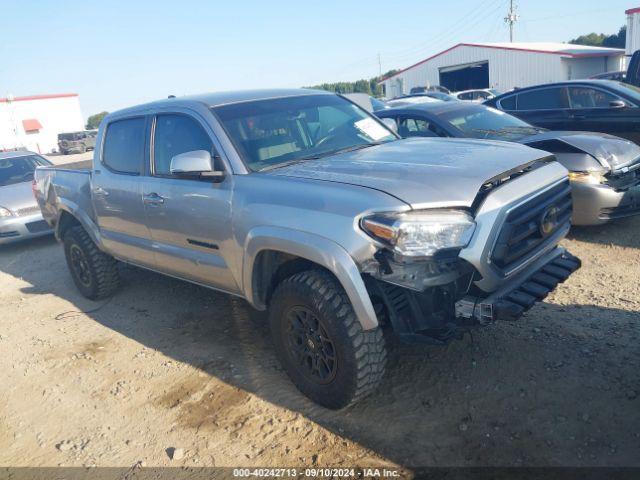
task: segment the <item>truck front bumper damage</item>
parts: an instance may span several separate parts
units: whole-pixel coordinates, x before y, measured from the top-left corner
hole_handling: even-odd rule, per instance
[[[367,286],[379,317],[383,322],[391,325],[396,336],[405,343],[420,343],[445,344],[452,339],[461,337],[463,332],[474,326],[486,325],[499,320],[513,321],[518,319],[537,302],[542,300],[581,266],[581,261],[561,247],[556,247],[526,267],[523,271],[508,278],[498,290],[488,293],[471,286],[477,274],[470,272],[459,277],[456,281],[443,285],[431,287],[420,291],[379,279],[371,279]]]
[[[537,302],[541,301],[560,284],[581,266],[581,261],[562,248],[558,248],[550,258],[546,257],[533,268],[529,269],[520,276],[509,281],[508,285],[486,297],[468,295],[455,303],[455,310],[456,318],[475,321],[483,325],[499,320],[515,321]]]

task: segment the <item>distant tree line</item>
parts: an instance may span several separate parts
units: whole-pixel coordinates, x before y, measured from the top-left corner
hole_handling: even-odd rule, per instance
[[[626,40],[626,26],[622,26],[617,34],[606,35],[602,33],[598,34],[594,32],[586,35],[582,35],[569,41],[569,43],[592,46],[615,48],[625,48]]]
[[[383,96],[382,86],[377,84],[383,79],[398,72],[398,70],[391,70],[382,75],[367,79],[363,79],[352,82],[345,82],[325,83],[309,87],[310,88],[325,90],[337,93],[365,93],[372,96],[377,97]]]

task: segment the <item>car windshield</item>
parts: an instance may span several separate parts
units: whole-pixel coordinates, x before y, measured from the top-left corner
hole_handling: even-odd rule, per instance
[[[290,164],[319,158],[346,151],[363,148],[398,139],[392,132],[362,109],[338,96],[320,94],[244,102],[214,107],[212,110],[220,120],[233,143],[247,165],[252,171],[261,171],[280,167]]]
[[[538,133],[544,130],[533,126],[519,119],[504,112],[488,107],[478,106],[477,108],[456,110],[442,113],[440,117],[463,132],[468,136],[474,138],[515,141],[530,135]]]
[[[36,167],[50,165],[45,159],[37,155],[28,155],[11,158],[0,159],[0,187],[23,182],[29,182],[33,180],[33,175]]]

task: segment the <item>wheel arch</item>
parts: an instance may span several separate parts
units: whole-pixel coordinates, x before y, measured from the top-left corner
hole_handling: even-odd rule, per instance
[[[58,212],[55,224],[54,232],[57,239],[62,240],[67,230],[74,226],[82,226],[97,246],[101,246],[101,237],[98,228],[89,216],[73,202],[66,199],[58,198]]]
[[[359,322],[364,330],[376,328],[378,323],[374,308],[357,265],[347,251],[330,239],[305,232],[277,227],[255,227],[248,235],[245,243],[243,267],[243,284],[245,296],[254,307],[260,310],[266,309],[270,293],[279,280],[305,269],[319,267],[334,275],[347,294]]]

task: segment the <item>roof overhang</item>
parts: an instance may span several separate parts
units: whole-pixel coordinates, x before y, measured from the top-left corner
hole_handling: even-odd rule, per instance
[[[0,98],[0,103],[4,103],[22,101],[39,100],[54,99],[59,98],[74,97],[78,97],[78,93],[62,93],[60,94],[49,94],[41,95],[25,96],[10,98],[12,99],[6,98]]]

